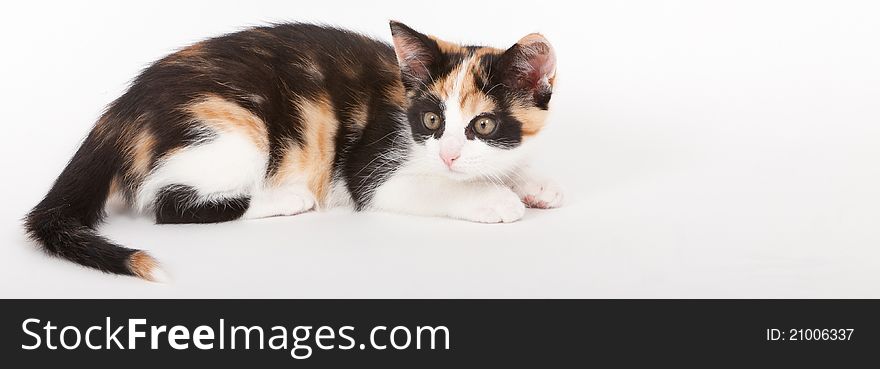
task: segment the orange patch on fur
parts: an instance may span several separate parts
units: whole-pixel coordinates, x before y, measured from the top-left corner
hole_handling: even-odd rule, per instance
[[[128,262],[129,270],[134,274],[139,277],[149,281],[155,281],[153,278],[153,272],[158,266],[158,262],[144,251],[137,251],[130,256]]]
[[[464,95],[462,105],[462,111],[466,114],[473,116],[488,112],[493,112],[496,108],[496,104],[492,99],[484,94],[477,91],[477,92]]]
[[[548,111],[533,107],[512,106],[511,111],[511,115],[522,123],[521,133],[524,138],[530,137],[535,135],[544,127]]]
[[[460,72],[465,66],[459,65],[454,68],[450,73],[443,77],[436,77],[430,87],[430,91],[441,99],[446,100],[453,91],[455,87],[456,79]]]
[[[220,132],[236,132],[245,134],[260,149],[264,151],[269,151],[268,134],[266,124],[258,117],[246,109],[237,104],[215,95],[208,95],[203,98],[190,105],[187,109],[195,118],[204,124]]]
[[[278,170],[272,179],[273,184],[277,186],[289,181],[304,180],[316,199],[319,205],[323,203],[329,193],[331,183],[332,167],[335,156],[335,140],[338,124],[332,107],[328,99],[324,97],[317,100],[301,100],[296,103],[301,118],[303,143],[300,145],[292,143],[286,150]]]
[[[126,174],[135,178],[143,178],[151,171],[154,160],[154,151],[156,143],[155,138],[150,131],[142,129],[135,134],[130,143],[128,151],[130,166],[130,172]]]
[[[114,176],[111,180],[110,185],[108,191],[108,196],[111,196],[120,192],[122,188],[119,177],[118,176]]]
[[[459,53],[464,53],[468,50],[457,44],[442,40],[434,36],[428,35],[429,38],[436,42],[441,52],[446,54]]]
[[[384,94],[389,100],[398,106],[406,106],[408,102],[405,89],[402,83],[398,82],[391,85],[385,89]]]
[[[466,67],[469,70],[465,74],[462,80],[461,93],[460,92],[461,99],[460,104],[464,113],[470,115],[477,115],[486,112],[490,112],[496,109],[495,101],[484,92],[487,92],[477,88],[476,78],[480,75],[479,64],[479,59],[475,56]]]
[[[460,100],[455,102],[447,101],[446,104],[459,104],[463,113],[467,115],[477,115],[481,113],[493,111],[497,106],[494,100],[477,87],[476,78],[478,77],[482,78],[479,66],[479,58],[474,56],[467,59],[465,63],[454,68],[448,75],[434,83],[431,87],[431,91],[439,97],[444,100],[448,99],[455,89],[459,89]],[[481,53],[487,53],[496,52],[497,50],[487,48]],[[456,80],[462,72],[464,73],[460,81]],[[460,83],[460,86],[456,86],[455,83]]]
[[[350,125],[356,128],[361,129],[366,125],[368,117],[368,105],[364,102],[358,101],[349,106],[347,110],[349,117]]]
[[[474,51],[474,55],[479,59],[481,57],[485,55],[501,55],[503,54],[505,50],[500,49],[492,47],[482,47]]]
[[[114,176],[111,180],[105,203],[105,208],[115,212],[121,211],[128,208],[131,205],[125,195],[125,190],[119,176]]]

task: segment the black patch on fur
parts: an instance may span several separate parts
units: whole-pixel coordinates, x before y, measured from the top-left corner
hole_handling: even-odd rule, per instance
[[[535,85],[535,80],[532,76],[528,76],[517,67],[518,59],[523,58],[520,44],[515,44],[499,56],[495,55],[484,55],[480,64],[487,68],[491,67],[497,74],[493,74],[492,78],[488,83],[492,85],[499,84],[503,89],[497,93],[510,97],[510,96],[516,96],[524,101],[528,101],[540,109],[545,110],[549,110],[549,102],[552,95],[552,90],[539,87]]]
[[[371,106],[371,113],[366,126],[361,133],[359,140],[350,144],[344,155],[338,162],[338,174],[345,178],[348,189],[352,196],[356,209],[361,210],[367,205],[372,197],[374,188],[385,181],[407,159],[403,152],[410,133],[402,129],[402,125],[397,116],[402,114],[399,107],[390,102],[384,102],[380,101]]]
[[[511,115],[506,106],[502,106],[501,108],[496,110],[492,116],[496,121],[497,127],[491,134],[484,136],[476,136],[481,140],[494,147],[505,149],[516,148],[522,141],[522,123]],[[469,123],[468,127],[472,129],[476,118]]]
[[[207,201],[193,201],[200,198],[197,191],[191,187],[179,185],[174,185],[163,188],[157,197],[155,206],[156,222],[162,224],[205,223],[216,223],[230,221],[240,218],[248,209],[250,201],[249,197],[226,198]]]
[[[410,123],[410,127],[414,140],[418,143],[422,143],[427,139],[432,136],[439,139],[442,135],[445,129],[445,109],[439,98],[431,94],[420,94],[413,99],[407,112],[407,117]],[[426,112],[433,112],[439,115],[443,121],[438,129],[431,130],[424,126],[423,117]]]

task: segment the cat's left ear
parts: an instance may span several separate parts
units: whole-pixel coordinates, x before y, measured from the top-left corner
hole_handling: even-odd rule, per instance
[[[399,22],[391,21],[390,24],[395,51],[400,68],[402,72],[402,79],[408,88],[416,88],[424,84],[431,79],[431,71],[434,65],[440,59],[440,51],[436,41],[425,35],[420,33],[405,25]]]
[[[554,84],[556,73],[556,56],[553,48],[548,40],[542,35],[538,33],[532,33],[522,38],[514,45],[504,52],[500,60],[501,66],[506,72],[506,84],[510,87],[535,94],[536,102],[546,96],[548,100]]]

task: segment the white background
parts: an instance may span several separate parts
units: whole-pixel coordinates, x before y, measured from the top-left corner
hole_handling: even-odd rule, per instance
[[[752,1],[722,2],[688,1],[533,1],[354,2],[284,1],[17,2],[5,5],[0,23],[2,42],[0,104],[2,152],[2,244],[0,248],[0,297],[390,297],[443,298],[458,297],[709,298],[880,297],[880,11],[872,2]],[[155,226],[149,217],[111,217],[102,232],[122,244],[151,251],[173,277],[172,284],[152,284],[133,278],[106,275],[43,255],[23,236],[19,219],[40,200],[106,104],[122,93],[141,68],[175,49],[204,38],[271,21],[300,20],[339,25],[389,40],[389,17],[449,40],[507,46],[529,32],[541,31],[555,44],[559,62],[559,84],[552,100],[553,112],[538,165],[567,188],[567,205],[558,211],[528,211],[524,220],[510,225],[482,225],[450,220],[340,211],[218,225]]]

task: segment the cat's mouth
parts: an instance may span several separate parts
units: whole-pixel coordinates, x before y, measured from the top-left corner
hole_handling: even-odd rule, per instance
[[[468,180],[473,179],[474,175],[462,169],[450,168],[447,167],[442,173],[444,175],[449,178],[456,180]]]

